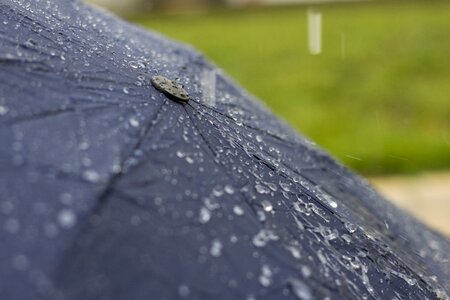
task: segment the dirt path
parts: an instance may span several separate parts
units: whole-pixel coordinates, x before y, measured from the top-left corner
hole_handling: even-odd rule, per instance
[[[371,178],[369,179],[376,188],[387,198],[391,200],[398,206],[410,212],[425,223],[450,237],[450,172],[442,172],[438,173],[425,173],[413,176],[402,176]]]

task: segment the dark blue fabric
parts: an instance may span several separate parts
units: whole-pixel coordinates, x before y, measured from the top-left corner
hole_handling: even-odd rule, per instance
[[[450,267],[450,242],[385,201],[362,180],[350,172],[273,115],[257,100],[245,92],[193,49],[133,26],[76,1],[17,1],[0,1],[0,299],[396,299],[448,299]],[[150,77],[161,75],[182,83],[193,99],[185,105],[172,101],[150,84]]]

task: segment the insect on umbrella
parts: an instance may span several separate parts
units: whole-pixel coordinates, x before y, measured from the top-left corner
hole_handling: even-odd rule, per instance
[[[350,172],[280,120],[193,49],[131,25],[77,1],[29,1],[4,1],[1,6],[0,67],[0,293],[0,299],[405,299],[427,299],[446,298],[449,291],[450,242],[382,199],[366,182]]]

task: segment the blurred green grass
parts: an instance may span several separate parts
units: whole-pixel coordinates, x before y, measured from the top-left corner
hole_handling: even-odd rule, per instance
[[[220,11],[187,15],[151,15],[133,20],[145,26],[195,46],[238,81],[241,85],[260,98],[274,111],[303,133],[351,167],[367,175],[378,174],[414,172],[423,170],[444,169],[450,167],[450,2],[423,3],[380,3],[320,6],[324,20],[323,53],[315,57],[307,52],[306,26],[306,7],[269,8],[234,11]]]

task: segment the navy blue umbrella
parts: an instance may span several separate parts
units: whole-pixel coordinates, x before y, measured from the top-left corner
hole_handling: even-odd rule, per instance
[[[0,299],[397,299],[449,299],[450,242],[385,201],[364,181],[350,172],[273,115],[258,101],[241,89],[216,67],[191,48],[138,28],[76,1],[11,0],[0,3]]]

